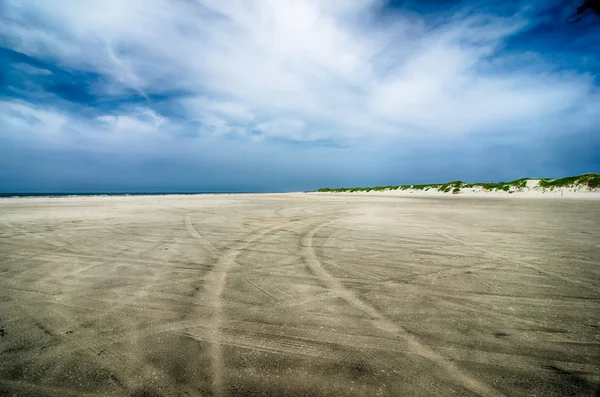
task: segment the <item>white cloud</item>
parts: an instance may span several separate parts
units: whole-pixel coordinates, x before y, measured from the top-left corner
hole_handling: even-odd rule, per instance
[[[306,124],[300,120],[284,119],[272,120],[258,124],[255,129],[267,136],[285,138],[298,141],[310,140],[310,136],[306,133]]]
[[[532,69],[494,73],[484,68],[500,64],[490,60],[507,38],[527,26],[523,17],[502,18],[486,15],[457,15],[445,24],[432,27],[415,15],[396,14],[384,19],[374,18],[379,1],[309,0],[222,1],[218,0],[177,1],[61,0],[31,0],[25,4],[14,0],[6,2],[7,16],[0,23],[0,31],[15,49],[36,56],[53,59],[61,65],[98,72],[141,93],[184,89],[190,96],[180,100],[188,118],[202,123],[204,132],[250,136],[249,131],[260,130],[267,137],[284,137],[301,141],[324,139],[352,140],[395,139],[418,134],[421,139],[433,139],[470,134],[484,134],[501,126],[542,125],[559,114],[565,114],[591,91],[594,83],[585,75],[542,72]],[[155,113],[137,113],[133,116],[110,116],[101,120],[116,130],[154,131],[164,129],[168,120]],[[22,23],[31,12],[47,23],[36,25]]]
[[[183,103],[189,118],[201,120],[208,116],[221,117],[238,122],[248,122],[253,120],[255,116],[245,105],[231,101],[220,101],[211,99],[207,97],[193,97],[183,100]]]
[[[110,130],[119,133],[133,133],[144,132],[148,133],[155,132],[166,125],[167,119],[159,115],[151,109],[145,108],[138,108],[127,114],[105,115],[97,117],[98,122],[99,121]]]
[[[52,72],[49,70],[32,66],[24,63],[19,63],[15,65],[16,68],[28,74],[35,75],[40,75],[45,76],[52,75]]]
[[[60,134],[66,127],[69,120],[68,116],[56,111],[36,107],[26,102],[20,101],[0,101],[0,119],[4,127],[4,133],[10,133],[9,127],[13,127],[16,131],[29,132],[33,132],[37,135],[44,135],[48,137],[54,137]]]
[[[48,106],[35,105],[24,101],[0,101],[0,123],[3,127],[0,135],[4,135],[16,141],[26,142],[28,146],[50,148],[63,148],[67,149],[118,152],[125,150],[129,152],[152,151],[160,148],[163,143],[172,141],[169,134],[176,131],[177,127],[173,125],[165,118],[157,114],[149,108],[140,107],[114,114],[107,114],[91,119],[55,109]]]

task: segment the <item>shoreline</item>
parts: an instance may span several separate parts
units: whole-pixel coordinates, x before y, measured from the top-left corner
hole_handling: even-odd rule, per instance
[[[403,198],[459,199],[555,199],[578,200],[600,200],[600,191],[594,191],[530,191],[509,193],[502,191],[489,191],[463,192],[455,194],[431,190],[427,191],[419,190],[392,190],[390,191],[331,192],[284,192],[262,193],[221,193],[171,194],[167,193],[161,194],[145,194],[85,195],[68,195],[60,196],[56,195],[16,196],[10,196],[0,197],[0,203],[18,202],[79,201],[118,200],[135,201],[136,197],[142,199],[154,198],[213,198],[219,196],[252,197],[304,196],[361,197],[365,198],[372,197]]]
[[[45,199],[89,199],[100,198],[104,199],[117,198],[134,198],[138,197],[142,198],[153,197],[181,197],[204,196],[234,196],[257,195],[288,194],[291,193],[250,193],[246,192],[242,193],[213,193],[143,193],[135,194],[127,193],[119,194],[96,194],[92,193],[86,194],[38,194],[8,195],[0,196],[0,202],[4,200],[22,200]]]

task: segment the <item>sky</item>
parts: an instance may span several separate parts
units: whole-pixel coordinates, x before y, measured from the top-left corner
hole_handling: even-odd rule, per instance
[[[246,0],[50,0],[1,0],[0,5],[0,192],[183,192],[302,191],[326,187],[359,186],[466,181],[503,181],[526,177],[557,177],[600,171],[600,18],[594,15],[573,23],[577,1],[547,0],[514,1]]]

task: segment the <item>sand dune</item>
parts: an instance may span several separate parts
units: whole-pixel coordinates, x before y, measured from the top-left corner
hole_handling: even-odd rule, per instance
[[[502,197],[521,198],[555,198],[559,197],[583,199],[582,198],[600,199],[600,175],[592,173],[554,179],[540,179],[522,178],[510,182],[484,183],[468,183],[460,181],[455,181],[439,184],[405,185],[366,187],[342,188],[323,188],[311,193],[360,194],[411,197],[415,196],[434,197],[442,197],[451,195],[466,196],[474,196],[482,198],[498,198]]]

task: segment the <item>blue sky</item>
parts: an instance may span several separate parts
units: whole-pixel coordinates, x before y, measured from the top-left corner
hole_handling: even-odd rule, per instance
[[[594,15],[578,23],[568,23],[578,1],[525,1],[521,2],[329,0],[247,1],[194,0],[122,1],[118,0],[5,0],[0,3],[0,192],[203,191],[296,191],[323,187],[436,182],[449,180],[494,181],[536,176],[553,177],[600,171],[600,20]]]

